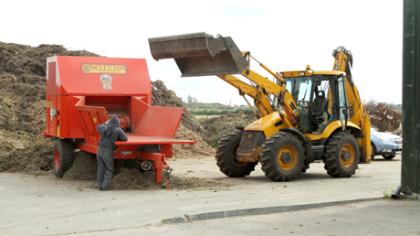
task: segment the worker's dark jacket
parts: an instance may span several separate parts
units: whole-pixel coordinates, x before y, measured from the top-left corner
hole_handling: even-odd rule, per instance
[[[100,136],[99,146],[103,148],[105,148],[115,150],[116,148],[114,143],[117,141],[127,141],[127,137],[123,130],[119,127],[119,121],[116,117],[112,117],[109,121],[108,124],[101,124],[97,126],[97,131],[99,132]]]

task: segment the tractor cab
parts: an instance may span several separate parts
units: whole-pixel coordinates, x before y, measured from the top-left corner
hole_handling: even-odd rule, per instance
[[[292,95],[297,104],[300,114],[298,129],[303,133],[316,133],[320,135],[331,121],[339,120],[343,121],[343,126],[348,118],[345,86],[344,82],[345,78],[345,74],[337,71],[327,71],[315,72],[306,70],[308,71],[294,72],[283,72],[283,77],[286,82],[286,88]]]

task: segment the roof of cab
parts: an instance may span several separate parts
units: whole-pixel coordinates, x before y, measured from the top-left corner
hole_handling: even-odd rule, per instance
[[[279,73],[285,78],[298,77],[306,76],[319,75],[334,75],[338,76],[341,75],[345,75],[345,72],[332,70],[324,70],[318,71],[308,70],[305,70],[301,71],[284,71]]]

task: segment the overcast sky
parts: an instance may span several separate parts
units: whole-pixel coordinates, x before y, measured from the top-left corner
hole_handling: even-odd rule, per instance
[[[232,37],[242,51],[248,51],[275,71],[304,69],[309,63],[314,70],[331,69],[333,65],[332,49],[342,44],[352,51],[354,56],[353,74],[363,100],[373,100],[400,104],[402,92],[402,0],[390,0],[386,1],[374,0],[319,0],[243,1],[237,0],[170,1],[74,0],[25,1],[21,0],[1,1],[0,26],[0,41],[33,45],[46,44],[60,44],[70,49],[83,49],[110,57],[147,58],[152,80],[162,79],[169,88],[175,90],[178,95],[184,97],[190,95],[203,102],[244,103],[236,90],[216,77],[180,78],[180,72],[172,60],[155,61],[151,58],[147,38],[152,37],[203,31],[214,35],[219,34]]]

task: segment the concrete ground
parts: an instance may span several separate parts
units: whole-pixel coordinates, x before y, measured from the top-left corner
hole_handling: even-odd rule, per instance
[[[220,236],[227,235],[272,236],[285,235],[296,236],[300,235],[323,236],[331,236],[378,235],[382,236],[391,235],[420,236],[420,228],[419,224],[420,214],[420,201],[404,200],[405,201],[385,200],[380,201],[366,202],[322,208],[317,208],[309,210],[287,212],[276,214],[239,217],[224,219],[207,220],[188,223],[165,225],[152,225],[139,228],[124,229],[107,232],[89,232],[88,235],[135,235],[193,235],[202,236],[209,235],[216,235]]]
[[[158,234],[164,231],[179,235],[200,234],[204,231],[186,231],[189,229],[216,228],[231,234],[242,227],[255,235],[266,235],[263,226],[271,221],[277,221],[278,229],[284,229],[283,222],[287,225],[287,232],[305,233],[304,228],[291,224],[292,220],[287,217],[288,213],[231,218],[172,225],[161,225],[160,221],[170,218],[203,213],[230,210],[279,206],[289,206],[382,197],[389,195],[399,184],[400,176],[400,157],[392,161],[384,161],[380,158],[371,164],[362,164],[353,178],[335,179],[327,176],[321,163],[313,163],[307,174],[292,182],[276,183],[265,178],[259,167],[250,177],[234,179],[225,177],[217,168],[213,158],[201,158],[195,159],[179,159],[170,162],[174,170],[174,175],[204,178],[220,183],[221,187],[178,190],[152,189],[146,190],[125,190],[100,192],[92,188],[92,182],[57,179],[51,175],[42,175],[38,176],[13,173],[0,173],[0,235],[52,235],[108,233],[122,235],[137,232],[148,232]],[[404,210],[412,205],[418,206],[419,202],[390,202],[375,202],[357,203],[343,206],[351,209],[349,217],[349,226],[357,230],[362,226],[370,225],[373,219],[366,213],[374,213],[368,209],[376,209],[381,205],[384,210],[378,213],[385,222],[394,222],[393,217],[397,210],[409,220],[411,211]],[[318,213],[322,217],[333,217],[336,209],[338,216],[346,218],[344,207],[339,206],[326,208],[314,214],[314,219]],[[305,211],[290,212],[308,222],[313,215],[305,216],[304,212],[317,212],[317,208]],[[322,235],[326,235],[321,226],[317,227],[311,223],[311,227]],[[374,226],[371,233],[379,235],[379,232],[388,232]],[[209,230],[208,234],[220,233],[217,229]],[[333,229],[334,235],[344,235]],[[239,224],[236,228],[230,222]],[[341,229],[337,223],[336,230]]]

